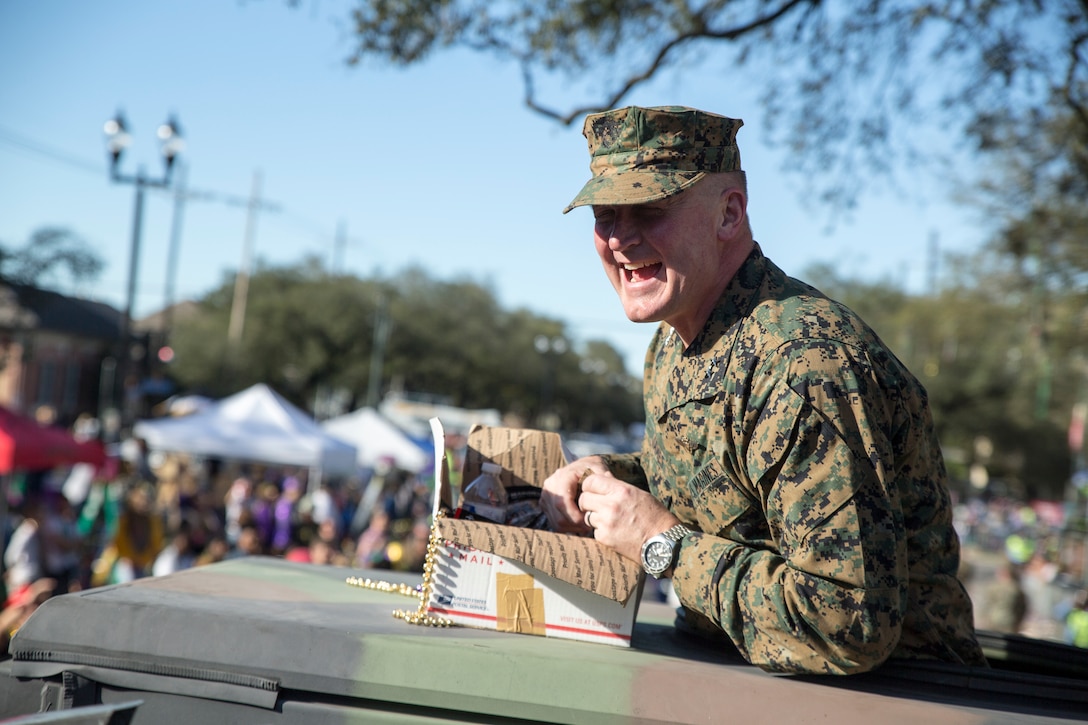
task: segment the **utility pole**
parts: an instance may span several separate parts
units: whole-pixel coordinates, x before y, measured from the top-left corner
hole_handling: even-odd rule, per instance
[[[259,170],[254,172],[251,194],[248,206],[248,211],[244,237],[242,259],[237,273],[228,332],[228,342],[231,349],[236,351],[240,344],[242,336],[246,311],[252,251],[256,229],[257,215],[261,206],[261,198],[262,175]]]
[[[938,292],[939,248],[939,233],[935,230],[930,231],[928,246],[928,262],[927,277],[928,291],[931,297],[936,297]]]
[[[343,260],[345,248],[347,243],[346,222],[339,220],[337,227],[337,233],[334,242],[334,249],[332,263],[330,271],[331,274],[340,274],[343,269]]]
[[[179,163],[173,195],[174,199],[174,210],[168,256],[164,305],[164,341],[168,341],[173,325],[173,308],[176,301],[176,284],[178,260],[181,245],[183,212],[186,201],[204,201],[221,203],[233,207],[246,207],[252,213],[247,220],[246,238],[243,254],[243,269],[248,277],[249,256],[251,255],[255,225],[252,215],[255,207],[263,211],[279,212],[281,208],[280,204],[260,199],[255,195],[245,198],[211,191],[193,190],[186,187],[188,167]],[[259,189],[259,181],[255,179],[255,188]],[[241,311],[244,316],[244,303]]]
[[[383,371],[385,350],[391,332],[392,324],[388,311],[388,306],[385,293],[380,292],[375,313],[375,318],[366,403],[367,407],[376,407],[379,401],[381,381]]]
[[[121,388],[115,401],[121,413],[122,428],[130,425],[141,412],[142,396],[140,389],[140,372],[133,356],[132,326],[136,294],[142,231],[145,188],[168,188],[171,183],[171,174],[176,159],[184,146],[179,125],[173,116],[156,130],[164,163],[164,174],[158,178],[147,177],[143,166],[139,166],[135,177],[120,173],[120,163],[124,150],[132,143],[124,116],[119,110],[115,117],[105,123],[103,129],[110,161],[110,178],[113,182],[133,184],[135,191],[126,303],[122,325],[120,362]],[[111,383],[116,386],[116,379]]]
[[[186,199],[187,164],[178,164],[175,178],[174,193],[174,206],[168,250],[162,330],[162,345],[169,345],[173,324],[173,308],[176,298],[175,294],[177,263],[182,227],[183,212]]]

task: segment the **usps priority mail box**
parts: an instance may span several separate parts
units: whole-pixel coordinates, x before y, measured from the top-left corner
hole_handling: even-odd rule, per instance
[[[508,632],[571,639],[629,647],[644,578],[640,565],[590,538],[436,515],[440,511],[453,512],[454,506],[445,454],[445,436],[439,419],[431,419],[436,455],[435,523],[440,542],[433,559],[427,613],[466,626]],[[548,475],[566,462],[560,437],[554,433],[532,430],[477,426],[470,430],[461,481],[473,480],[486,460],[503,466],[503,483],[508,486],[540,485]]]

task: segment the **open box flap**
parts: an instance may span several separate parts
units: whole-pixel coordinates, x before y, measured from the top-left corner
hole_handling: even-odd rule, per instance
[[[542,481],[553,472],[567,463],[568,459],[559,435],[553,432],[474,425],[468,434],[461,476],[462,485],[471,481],[481,473],[483,462],[493,462],[502,466],[501,481],[505,487],[540,486]],[[435,479],[434,514],[441,510],[451,514],[456,506],[450,480],[450,472],[446,454],[444,429],[439,418],[431,418],[430,422],[435,450]]]
[[[568,462],[560,436],[554,432],[475,425],[468,434],[462,474],[462,484],[468,483],[479,475],[485,462],[493,462],[502,466],[501,481],[506,488],[528,486],[540,487],[545,479]]]

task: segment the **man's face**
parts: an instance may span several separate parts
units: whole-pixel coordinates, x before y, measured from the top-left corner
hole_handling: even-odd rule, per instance
[[[721,275],[724,245],[717,234],[723,217],[719,186],[704,181],[677,195],[658,201],[636,205],[593,206],[595,245],[607,275],[617,292],[628,318],[636,322],[668,322],[687,344],[698,332],[728,280]]]

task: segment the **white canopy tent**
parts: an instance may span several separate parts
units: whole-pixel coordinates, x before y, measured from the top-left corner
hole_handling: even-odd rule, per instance
[[[419,472],[429,465],[434,453],[417,443],[403,431],[373,408],[365,407],[352,412],[323,422],[320,427],[326,432],[357,447],[357,462],[360,467],[373,468],[384,458],[392,458],[396,466],[406,471]]]
[[[232,396],[219,400],[196,413],[181,417],[137,421],[133,430],[134,436],[144,439],[152,450],[189,453],[206,457],[308,467],[320,481],[321,474],[349,475],[355,472],[357,451],[354,445],[328,434],[309,416],[264,384],[257,384]],[[311,474],[311,486],[316,485],[315,476]]]

